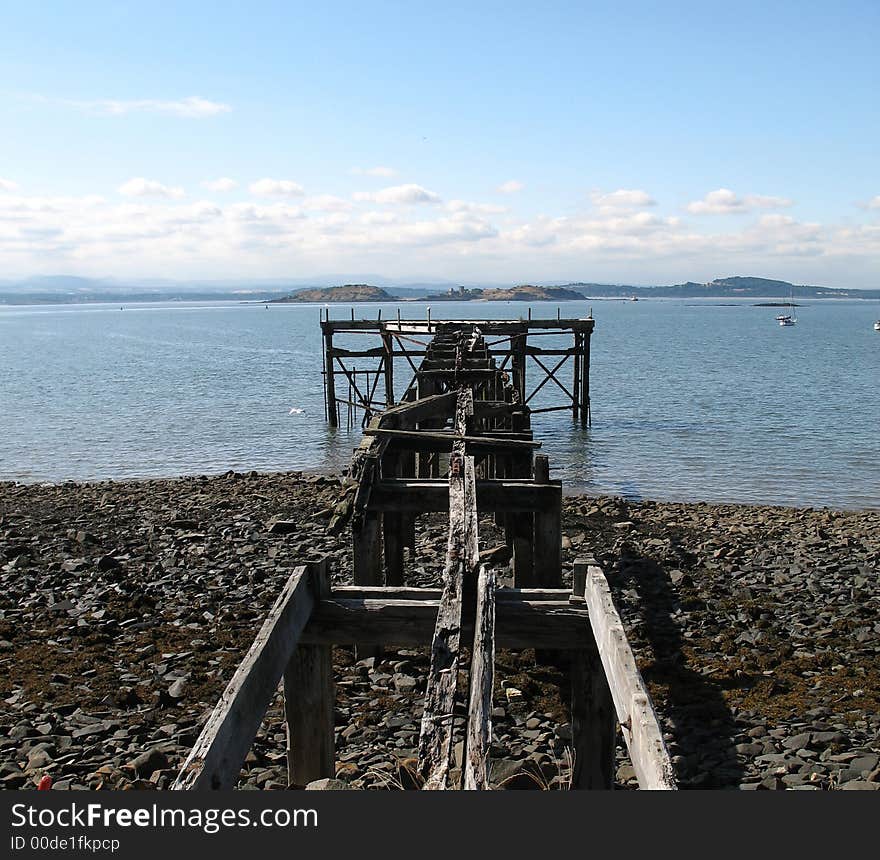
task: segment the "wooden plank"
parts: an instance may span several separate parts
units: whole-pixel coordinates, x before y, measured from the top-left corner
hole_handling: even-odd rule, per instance
[[[598,566],[590,566],[587,571],[585,601],[589,611],[590,622],[621,727],[640,786],[644,789],[676,790],[673,770],[659,724],[642,677],[638,669],[604,574]]]
[[[231,789],[236,785],[242,765],[276,689],[316,603],[305,565],[295,569],[272,608],[255,639],[222,695],[185,762],[172,788],[178,790]]]
[[[352,600],[414,600],[439,601],[442,594],[442,588],[423,588],[408,586],[380,586],[372,587],[335,585],[329,595],[329,599]],[[537,588],[533,589],[518,589],[498,586],[496,577],[496,603],[513,601],[534,603],[542,601],[559,603],[571,599],[569,588],[550,589]],[[316,607],[316,612],[320,613],[320,607]],[[582,595],[579,603],[584,604]]]
[[[446,790],[453,748],[454,705],[458,682],[462,619],[462,595],[466,578],[472,576],[479,561],[475,483],[473,458],[466,456],[464,438],[473,416],[473,392],[467,388],[460,388],[456,408],[455,429],[459,436],[453,447],[449,478],[449,529],[443,579],[443,591],[438,608],[431,649],[431,661],[418,747],[418,765],[425,790]]]
[[[494,680],[495,571],[481,566],[478,578],[476,614],[470,676],[469,709],[464,776],[464,790],[487,790],[489,786],[488,758],[491,735],[492,696]]]
[[[425,647],[431,643],[438,616],[439,599],[353,599],[332,597],[321,601],[302,636],[303,643],[344,645],[380,641],[388,645]],[[513,649],[546,648],[564,650],[589,648],[592,641],[587,610],[568,601],[502,599],[499,593],[496,603],[496,647]],[[468,639],[473,629],[473,612],[469,610],[462,615],[462,637]]]

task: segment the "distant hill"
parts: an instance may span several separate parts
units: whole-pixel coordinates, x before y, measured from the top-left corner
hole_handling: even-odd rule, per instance
[[[589,298],[744,298],[788,300],[790,294],[797,299],[845,298],[850,299],[880,299],[880,290],[841,289],[822,286],[793,285],[786,281],[755,277],[734,276],[716,279],[707,283],[688,282],[671,285],[641,286],[584,282],[577,283],[509,286],[491,282],[473,283],[468,287],[452,285],[449,281],[409,280],[392,281],[376,276],[360,274],[355,276],[337,276],[334,287],[327,276],[311,279],[197,280],[90,278],[62,275],[39,276],[17,279],[0,279],[0,305],[44,304],[165,302],[172,301],[265,301],[339,303],[421,301],[559,301]]]
[[[300,290],[288,296],[272,299],[272,303],[351,303],[374,302],[394,302],[397,298],[382,288],[365,284],[347,284],[339,286]]]
[[[639,287],[627,285],[607,285],[580,283],[567,284],[565,288],[578,290],[590,298],[636,297],[646,298],[787,298],[791,294],[799,298],[852,298],[875,299],[880,298],[880,290],[841,289],[808,285],[795,285],[785,281],[754,277],[735,276],[717,279],[707,283],[687,282],[675,285]]]

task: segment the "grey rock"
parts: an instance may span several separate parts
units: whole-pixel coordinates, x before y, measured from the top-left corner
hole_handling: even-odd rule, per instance
[[[336,790],[350,790],[350,786],[345,782],[341,780],[332,778],[325,778],[311,781],[305,786],[305,790],[319,791]]]
[[[127,765],[128,768],[133,770],[138,777],[149,777],[154,771],[168,769],[169,765],[169,761],[164,751],[157,747],[140,754]]]

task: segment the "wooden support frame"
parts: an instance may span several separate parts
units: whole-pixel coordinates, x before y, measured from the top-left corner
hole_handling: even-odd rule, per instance
[[[326,564],[296,567],[198,739],[172,788],[179,789],[227,789],[235,786],[246,754],[283,674],[290,783],[296,786],[331,774],[333,766],[333,689],[329,647],[366,639],[406,645],[437,641],[444,601],[449,605],[449,589],[416,589],[386,586],[329,588]],[[476,605],[462,604],[457,633],[460,643],[473,641],[464,788],[488,788],[487,754],[491,733],[491,697],[494,647],[567,649],[571,654],[574,767],[572,789],[607,788],[613,784],[615,715],[620,718],[641,788],[675,789],[672,769],[649,698],[637,670],[600,569],[579,560],[573,576],[574,594],[561,589],[494,589],[494,572],[480,569]],[[441,755],[432,788],[448,787],[450,739],[441,731]],[[446,719],[433,722],[450,730],[453,710],[446,701]]]
[[[518,320],[458,320],[442,321],[410,320],[354,319],[348,320],[323,319],[325,396],[328,420],[332,426],[338,426],[338,402],[335,380],[337,373],[345,376],[354,396],[341,401],[352,410],[364,410],[366,424],[372,415],[394,404],[394,366],[396,358],[405,359],[415,377],[436,375],[441,384],[450,377],[450,370],[445,367],[455,346],[455,336],[476,330],[483,334],[499,338],[469,350],[469,354],[480,367],[462,367],[453,384],[490,382],[495,373],[504,372],[509,364],[512,384],[520,403],[529,401],[551,380],[566,397],[566,404],[546,406],[533,410],[536,414],[570,409],[574,420],[580,419],[584,427],[590,423],[589,392],[590,341],[594,325],[593,318],[522,319]],[[334,335],[346,336],[355,335],[377,336],[382,345],[359,349],[350,349],[334,345]],[[572,336],[571,347],[542,348],[530,343],[528,338],[542,336]],[[530,395],[526,395],[526,360],[529,355],[544,375]],[[558,378],[558,372],[569,358],[573,359],[572,391]],[[356,376],[366,374],[374,380],[369,391],[361,391]],[[345,364],[350,359],[365,359],[368,367],[356,371]],[[384,377],[384,400],[378,403],[374,397],[380,376]],[[559,356],[561,360],[552,368],[544,364],[542,358]],[[501,366],[482,363],[498,357]],[[432,339],[427,342],[418,338],[425,335]],[[424,358],[421,368],[415,361]]]

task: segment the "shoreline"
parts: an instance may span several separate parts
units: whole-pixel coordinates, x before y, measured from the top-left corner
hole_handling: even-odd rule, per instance
[[[32,481],[0,477],[0,494],[5,488],[22,487],[65,488],[130,485],[134,486],[200,480],[213,480],[230,477],[280,478],[297,480],[319,477],[338,482],[344,478],[347,470],[333,471],[321,466],[291,470],[254,470],[238,471],[231,469],[219,472],[137,477],[52,480],[36,480]],[[697,506],[717,508],[776,509],[796,511],[880,514],[880,504],[855,507],[844,507],[810,504],[783,504],[771,502],[740,502],[731,500],[634,498],[608,493],[589,493],[563,482],[562,492],[564,499],[579,498],[597,500],[615,500],[625,504],[678,505]]]
[[[339,489],[338,478],[304,473],[229,473],[220,476],[43,485],[0,484],[0,699],[0,787],[32,788],[44,772],[62,788],[167,788],[294,565],[329,556],[337,583],[350,578],[350,535],[331,536],[326,529]],[[603,568],[667,737],[681,788],[880,789],[880,513],[701,503],[627,502],[623,498],[582,496],[563,498],[563,573],[568,579],[574,558],[592,555]],[[389,650],[380,664],[357,663],[349,649],[336,648],[337,775],[353,788],[383,788],[415,746],[427,658],[423,649]],[[559,688],[567,683],[564,669],[536,665],[532,652],[499,652],[492,758],[508,773],[535,766],[551,781],[570,734]],[[283,716],[278,702],[269,713],[242,776],[241,787],[284,788]],[[441,571],[446,528],[441,516],[419,518],[417,562],[406,564],[407,585],[434,586]],[[490,517],[480,517],[481,548],[489,550],[504,540]],[[632,786],[631,770],[619,746],[617,784]],[[523,690],[522,702],[507,702],[501,681]]]

